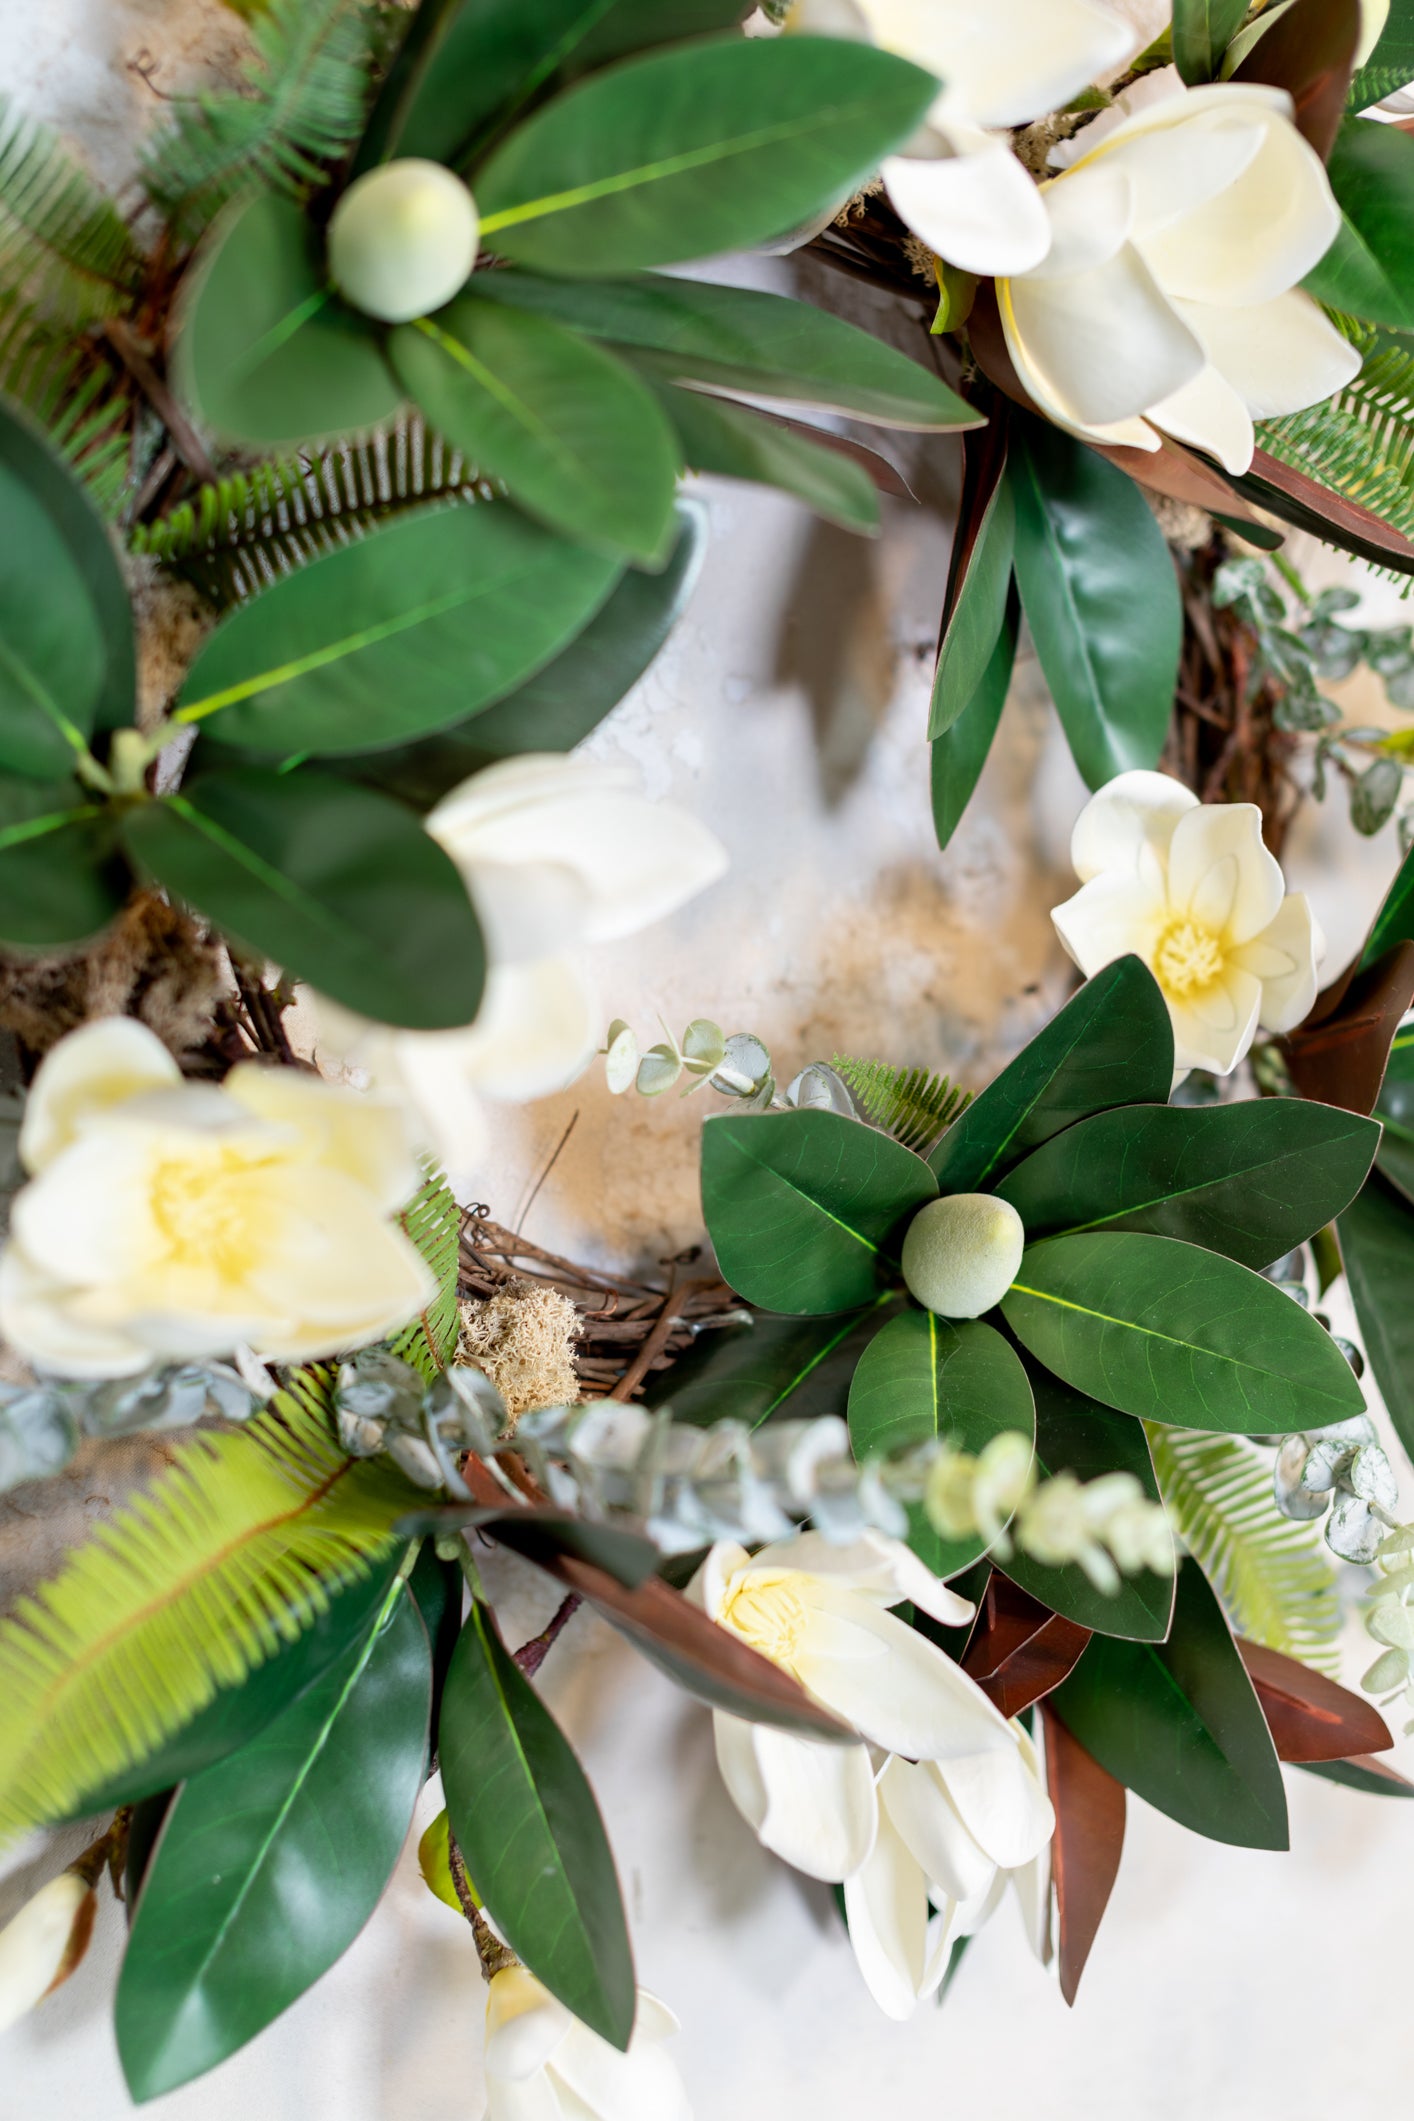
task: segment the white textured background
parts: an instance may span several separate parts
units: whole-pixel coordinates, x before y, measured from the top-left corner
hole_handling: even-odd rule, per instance
[[[680,2056],[700,2121],[849,2121],[876,2113],[1065,2121],[1312,2121],[1400,2096],[1414,2069],[1407,1977],[1414,1805],[1364,1798],[1291,1772],[1293,1854],[1283,1857],[1217,1847],[1133,1803],[1124,1869],[1074,2014],[1030,1958],[1010,1906],[972,1950],[945,2008],[892,2027],[865,1998],[828,1896],[762,1854],[718,1787],[707,1720],[592,1618],[576,1618],[543,1680],[599,1791],[625,1883],[642,1975],[682,2016]],[[732,875],[664,930],[600,956],[605,1015],[624,1014],[651,1038],[658,1008],[675,1028],[699,1012],[765,1036],[783,1074],[838,1049],[945,1067],[978,1084],[1052,1013],[1067,984],[1047,909],[1070,890],[1064,847],[1082,796],[1030,664],[1024,666],[977,800],[945,860],[932,844],[922,727],[948,535],[937,515],[892,503],[888,535],[874,548],[820,527],[776,497],[714,485],[711,552],[691,610],[658,665],[594,741],[605,756],[634,759],[649,789],[697,809],[730,846]],[[473,2121],[481,2114],[479,1977],[466,1928],[421,1887],[410,1846],[377,1916],[339,1967],[246,2052],[149,2110],[157,2121]],[[700,1104],[613,1102],[595,1079],[506,1123],[477,1190],[508,1221],[574,1112],[579,1123],[527,1227],[541,1241],[626,1259],[659,1257],[699,1235],[694,1153]],[[239,26],[214,0],[8,0],[0,10],[0,84],[70,133],[98,172],[122,182],[155,99],[128,63],[146,51],[168,90],[210,73],[239,46]],[[66,1990],[0,2041],[2,2121],[112,2121],[129,2111],[108,2023],[122,1918],[108,1906],[88,1961]],[[1352,949],[1395,861],[1392,835],[1357,844],[1334,809],[1306,820],[1289,850],[1291,881],[1311,891],[1338,959]],[[512,1642],[543,1625],[555,1593],[529,1568],[505,1565],[503,1619]],[[910,471],[938,499],[953,475],[945,444]]]

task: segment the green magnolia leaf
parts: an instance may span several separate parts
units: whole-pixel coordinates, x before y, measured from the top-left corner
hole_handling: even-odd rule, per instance
[[[484,241],[513,261],[574,277],[619,273],[746,248],[782,235],[832,203],[844,200],[921,123],[938,90],[934,77],[883,51],[840,39],[804,37],[706,40],[627,61],[566,91],[517,128],[473,177]]]
[[[200,418],[230,442],[256,447],[281,446],[354,431],[393,418],[402,400],[369,322],[342,305],[329,286],[320,228],[294,200],[263,192],[235,206],[219,219],[206,242],[185,300],[176,355],[178,386]]]
[[[1015,543],[1015,504],[1012,489],[1004,474],[998,480],[987,503],[943,638],[933,683],[928,730],[930,741],[946,733],[973,701],[989,673],[1006,627]]]
[[[976,689],[945,731],[931,743],[931,795],[935,830],[940,850],[948,846],[976,787],[996,733],[1009,689],[1020,630],[1020,603],[1013,584],[1009,594],[1000,633]]]
[[[1226,48],[1246,19],[1249,0],[1173,0],[1172,46],[1174,60],[1184,84],[1194,86],[1215,80]]]
[[[1367,1794],[1400,1798],[1414,1797],[1414,1784],[1401,1777],[1394,1771],[1381,1772],[1382,1763],[1372,1759],[1368,1764],[1353,1760],[1295,1763],[1301,1770]]]
[[[876,535],[881,521],[877,489],[862,465],[824,444],[814,442],[761,412],[693,390],[667,384],[661,386],[662,401],[689,469],[777,487],[794,496],[823,517],[853,531]]]
[[[380,748],[447,727],[509,693],[570,641],[598,610],[618,576],[618,563],[545,531],[503,503],[420,512],[324,555],[230,613],[199,652],[180,695],[176,720],[213,725],[222,743],[284,757]]]
[[[1314,1318],[1277,1287],[1234,1261],[1167,1237],[1127,1232],[1063,1236],[1028,1246],[1016,1280],[1001,1305],[1008,1324],[1033,1355],[1077,1390],[1129,1414],[1182,1427],[1278,1436],[1346,1419],[1365,1407],[1359,1384],[1336,1343]]]
[[[142,1888],[117,1987],[115,2031],[130,2094],[140,2102],[192,2080],[255,2037],[340,1957],[374,1911],[405,1840],[425,1773],[431,1678],[427,1637],[415,1606],[397,1584],[389,1595],[384,1624],[353,1645],[319,1680],[236,1754],[186,1781],[168,1813]]]
[[[1351,1295],[1364,1347],[1389,1416],[1406,1450],[1414,1453],[1414,1285],[1414,1208],[1376,1176],[1339,1218],[1337,1227]]]
[[[673,434],[655,397],[628,367],[602,348],[549,320],[465,295],[438,314],[394,329],[388,347],[393,369],[430,424],[487,473],[504,481],[513,499],[545,524],[600,550],[661,564],[671,532],[678,459]]]
[[[756,1315],[748,1325],[726,1326],[700,1335],[692,1347],[666,1371],[650,1378],[643,1395],[645,1405],[669,1407],[676,1421],[707,1425],[729,1417],[756,1428],[777,1415],[800,1420],[837,1412],[845,1405],[857,1361],[902,1299],[886,1292],[863,1310],[825,1319]]]
[[[756,396],[845,411],[857,420],[905,429],[956,430],[981,425],[978,414],[928,370],[867,332],[806,303],[755,290],[649,274],[629,278],[567,281],[515,270],[486,275],[476,291],[485,298],[552,317],[582,333],[614,342],[642,356],[652,354],[665,377],[743,390]]]
[[[460,874],[447,854],[403,806],[362,788],[310,771],[284,775],[254,767],[202,774],[179,793],[134,807],[122,820],[123,844],[138,865],[223,930],[343,1005],[378,1021],[420,1029],[450,1028],[472,1021],[480,1001],[486,967],[480,928]]]
[[[980,1320],[948,1321],[928,1311],[911,1308],[879,1330],[861,1357],[848,1395],[848,1421],[855,1457],[862,1462],[936,1440],[976,1455],[998,1434],[1013,1430],[1035,1437],[1035,1411],[1030,1384],[1019,1357],[998,1331]],[[932,1526],[921,1503],[909,1507],[909,1543],[937,1576],[954,1576],[984,1552],[988,1541],[981,1532],[964,1538],[945,1538]]]
[[[1218,1601],[1194,1561],[1185,1559],[1179,1573],[1172,1631],[1164,1644],[1130,1644],[1096,1634],[1071,1676],[1048,1697],[1050,1706],[1097,1762],[1127,1787],[1178,1822],[1216,1841],[1265,1849],[1285,1849],[1289,1845],[1284,1785],[1270,1732]]]
[[[996,1190],[1018,1210],[1030,1238],[1097,1229],[1149,1231],[1207,1247],[1252,1268],[1263,1268],[1321,1229],[1353,1198],[1365,1180],[1380,1135],[1377,1124],[1344,1110],[1298,1099],[1272,1098],[1204,1108],[1139,1105],[1097,1114],[1050,1140],[1009,1173]]]
[[[723,1277],[749,1301],[776,1312],[819,1316],[858,1308],[878,1296],[881,1285],[898,1280],[898,1246],[910,1215],[936,1194],[936,1182],[924,1161],[873,1127],[832,1112],[806,1111],[780,1114],[716,1115],[702,1131],[702,1196],[706,1222]]]
[[[1166,1101],[1173,1077],[1173,1039],[1169,1012],[1155,980],[1137,957],[1121,958],[1095,975],[954,1122],[931,1158],[942,1192],[990,1191],[1021,1158],[1078,1121],[1119,1105]]]
[[[354,172],[395,156],[420,156],[456,165],[493,129],[501,130],[546,93],[589,70],[637,50],[731,27],[747,12],[742,0],[538,0],[529,8],[520,0],[423,0],[377,101]]]
[[[706,548],[706,513],[699,502],[680,499],[677,509],[678,539],[665,569],[658,575],[627,569],[605,604],[572,643],[526,683],[467,721],[416,743],[329,763],[425,811],[476,771],[500,758],[527,752],[568,752],[613,710],[649,668],[690,599]]]
[[[1361,970],[1370,967],[1387,951],[1402,941],[1414,941],[1414,847],[1404,857],[1393,882],[1377,914],[1360,960]]]
[[[1414,1028],[1398,1033],[1393,1042],[1375,1113],[1383,1128],[1376,1160],[1380,1173],[1414,1205]]]
[[[1036,1473],[1042,1479],[1068,1472],[1085,1482],[1119,1470],[1134,1475],[1151,1501],[1160,1501],[1160,1491],[1144,1431],[1137,1421],[1076,1393],[1032,1360],[1026,1366],[1036,1411]],[[1078,1564],[1046,1565],[1014,1549],[1002,1572],[1057,1613],[1097,1633],[1138,1641],[1161,1641],[1168,1635],[1174,1604],[1174,1576],[1145,1570],[1123,1577],[1116,1592],[1099,1591]]]
[[[553,1719],[502,1644],[490,1609],[478,1600],[473,1605],[452,1660],[444,1695],[438,1745],[451,1828],[488,1913],[530,1971],[577,2017],[621,2050],[627,2047],[634,2021],[636,1994],[631,1950],[614,1862],[593,1793],[574,1754]]]
[[[1183,618],[1173,559],[1155,518],[1134,482],[1082,443],[1039,421],[1015,421],[1007,475],[1016,499],[1015,567],[1022,603],[1041,666],[1078,767],[1092,790],[1128,769],[1156,767],[1167,734],[1178,670]]]
[[[384,1606],[402,1558],[398,1551],[382,1566],[342,1588],[294,1641],[282,1642],[275,1655],[254,1669],[239,1685],[223,1689],[176,1734],[134,1768],[88,1792],[72,1808],[71,1817],[87,1817],[171,1789],[245,1748],[367,1637]]]
[[[1302,284],[1319,300],[1344,313],[1398,329],[1414,329],[1414,141],[1393,125],[1349,118],[1342,125],[1327,170],[1341,213],[1341,226],[1333,244]]]
[[[1414,0],[1391,0],[1385,25],[1367,63],[1355,74],[1347,107],[1356,111],[1365,109],[1414,79]]]
[[[120,909],[131,882],[121,861],[115,858],[111,816],[106,805],[94,802],[75,780],[43,782],[0,776],[0,942],[27,948],[50,948],[79,941],[95,933]]]

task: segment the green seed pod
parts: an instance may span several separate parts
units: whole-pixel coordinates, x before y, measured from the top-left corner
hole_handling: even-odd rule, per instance
[[[1026,1238],[1021,1219],[1011,1204],[986,1194],[959,1194],[932,1201],[915,1214],[904,1239],[901,1258],[905,1283],[915,1299],[929,1310],[950,1318],[976,1318],[994,1307],[1010,1287],[1019,1267]]]
[[[354,307],[382,321],[398,324],[430,313],[446,304],[462,287],[474,268],[479,238],[479,216],[470,190],[453,172],[430,160],[408,157],[368,171],[347,188],[330,222],[328,252],[330,274],[342,295]]]

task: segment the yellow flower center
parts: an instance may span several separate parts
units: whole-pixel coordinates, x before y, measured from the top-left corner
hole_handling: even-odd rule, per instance
[[[1187,919],[1173,921],[1161,935],[1155,952],[1153,970],[1158,981],[1170,994],[1183,997],[1211,986],[1223,973],[1225,960],[1220,940],[1210,931]]]
[[[786,1669],[792,1669],[809,1617],[807,1605],[798,1586],[802,1580],[799,1572],[783,1572],[778,1575],[748,1574],[726,1596],[719,1620],[759,1652]]]
[[[241,1282],[253,1268],[268,1240],[269,1203],[261,1184],[270,1162],[268,1155],[256,1160],[232,1145],[224,1145],[209,1153],[166,1158],[157,1163],[152,1174],[150,1201],[153,1217],[173,1257],[190,1266],[209,1271],[223,1281]]]

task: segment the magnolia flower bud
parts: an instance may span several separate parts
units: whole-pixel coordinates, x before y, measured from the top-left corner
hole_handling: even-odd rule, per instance
[[[430,160],[407,157],[368,171],[348,188],[335,209],[329,228],[328,259],[332,278],[347,301],[368,315],[389,323],[406,322],[441,308],[458,292],[473,271],[478,248],[479,216],[471,192],[453,172]]]
[[[921,1305],[947,1318],[975,1318],[994,1307],[1012,1284],[1020,1264],[1026,1238],[1020,1216],[1009,1203],[988,1195],[958,1194],[930,1202],[913,1217],[902,1247],[902,1268],[907,1287]]]
[[[70,1976],[84,1955],[92,1930],[96,1901],[92,1887],[72,1870],[48,1882],[0,1932],[0,2031],[6,2029]]]

